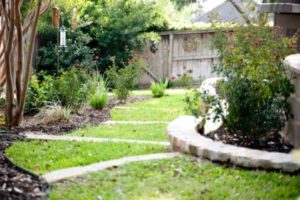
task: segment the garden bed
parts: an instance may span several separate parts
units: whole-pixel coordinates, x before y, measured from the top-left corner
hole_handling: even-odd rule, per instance
[[[217,130],[211,133],[207,134],[199,133],[200,134],[211,139],[215,141],[220,141],[226,144],[229,144],[242,147],[267,151],[272,152],[276,152],[289,153],[293,148],[294,147],[290,144],[286,143],[278,131],[274,131],[269,133],[265,136],[259,140],[253,140],[253,138],[249,137],[244,137],[230,134],[227,129],[228,128],[222,127]]]
[[[14,165],[9,159],[7,159],[3,152],[7,148],[16,140],[24,139],[20,136],[14,135],[0,134],[0,199],[3,200],[12,200],[10,199],[16,200],[39,199],[43,199],[47,198],[49,191],[50,193],[49,184],[45,180],[19,167]]]
[[[167,133],[173,149],[175,151],[180,151],[188,153],[214,161],[221,162],[229,163],[243,167],[269,169],[280,170],[288,172],[295,172],[300,170],[300,166],[293,157],[292,155],[286,153],[270,152],[231,145],[229,144],[225,144],[219,141],[215,141],[209,138],[203,136],[198,133],[195,129],[197,122],[196,118],[189,116],[181,116],[169,124],[168,127]]]
[[[104,109],[100,110],[96,110],[86,105],[78,112],[73,112],[69,120],[70,121],[60,121],[53,123],[42,123],[38,124],[34,123],[34,119],[33,116],[25,116],[24,122],[22,126],[13,128],[14,133],[31,132],[39,133],[40,132],[48,134],[59,135],[83,127],[87,125],[98,125],[102,122],[107,121],[110,117],[110,110],[117,105],[121,103],[115,98],[111,98],[108,105]],[[126,102],[129,103],[145,100],[152,97],[148,96],[134,96],[128,98]]]

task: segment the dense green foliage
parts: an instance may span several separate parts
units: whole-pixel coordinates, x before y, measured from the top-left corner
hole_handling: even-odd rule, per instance
[[[201,109],[201,105],[202,105],[200,93],[198,90],[194,89],[188,93],[186,94],[185,99],[185,110],[189,113],[193,115],[198,118],[204,114],[202,110]]]
[[[91,69],[97,68],[101,73],[105,72],[113,63],[111,58],[114,57],[115,64],[120,68],[126,66],[133,56],[133,51],[138,51],[149,39],[158,40],[158,38],[154,31],[166,30],[167,22],[164,17],[163,12],[157,5],[156,1],[151,2],[147,2],[135,0],[116,0],[108,1],[104,0],[88,1],[83,7],[81,1],[72,4],[70,0],[65,7],[60,0],[56,2],[60,7],[63,14],[64,21],[64,25],[67,29],[67,52],[59,52],[59,67],[57,61],[57,44],[57,30],[51,26],[51,11],[50,9],[41,20],[39,27],[40,44],[41,48],[39,54],[40,57],[38,67],[39,70],[51,70],[55,71],[58,67],[68,68],[74,65]],[[77,21],[77,27],[72,27],[73,20]],[[74,14],[73,8],[77,8],[77,12]]]
[[[118,67],[114,65],[108,70],[106,74],[112,85],[114,89],[113,91],[116,95],[119,100],[125,100],[129,97],[130,93],[130,91],[134,86],[141,73],[142,69],[145,65],[145,61],[140,58],[139,58],[132,60],[126,67],[122,68],[118,68]]]
[[[165,90],[167,89],[169,81],[167,80],[163,81],[165,82],[161,82],[157,83],[153,82],[152,83],[150,87],[151,91],[153,95],[153,97],[160,97],[164,96]]]
[[[289,110],[287,100],[293,88],[288,78],[283,63],[283,58],[294,51],[295,45],[295,39],[290,40],[281,36],[277,30],[267,27],[253,26],[251,25],[247,27],[239,27],[234,29],[234,33],[219,32],[216,38],[215,45],[219,51],[222,60],[221,64],[216,67],[216,72],[226,78],[219,85],[222,97],[225,98],[229,105],[228,109],[229,115],[223,116],[225,124],[231,133],[253,138],[258,139],[270,132],[282,129],[286,121],[289,117]]]
[[[60,74],[55,76],[49,75],[42,73],[32,76],[25,102],[25,112],[34,112],[38,111],[42,106],[57,104],[74,109],[80,108],[81,104],[87,99],[87,95],[91,87],[88,80],[91,79],[84,70],[75,68],[69,69],[71,70],[64,71]]]
[[[90,43],[91,47],[96,49],[96,54],[101,56],[99,63],[99,70],[102,72],[112,64],[111,57],[114,56],[116,66],[121,67],[127,64],[132,57],[132,51],[137,49],[144,44],[145,39],[150,39],[147,36],[149,32],[155,31],[164,30],[167,26],[162,13],[156,8],[154,3],[145,1],[131,0],[116,0],[110,1],[102,0],[98,0],[90,4],[84,12],[88,17],[92,24],[84,29],[93,39]]]
[[[99,59],[99,56],[95,56],[94,50],[87,46],[91,39],[91,38],[88,34],[84,33],[79,29],[71,30],[73,29],[69,28],[67,30],[68,41],[67,39],[67,51],[60,51],[62,50],[57,51],[57,44],[55,44],[55,40],[49,40],[44,46],[39,49],[39,57],[38,70],[45,70],[51,73],[57,73],[57,70],[62,69],[66,70],[74,66],[78,68],[85,68],[90,70],[94,70]],[[47,33],[44,34],[40,33],[40,37],[52,37],[51,35],[49,36],[46,35]],[[57,56],[59,56],[59,61],[57,57]]]
[[[40,108],[47,104],[48,98],[47,91],[45,86],[46,82],[44,81],[41,82],[39,81],[37,76],[35,75],[33,75],[30,82],[26,96],[24,111],[25,113],[34,112],[38,111]]]

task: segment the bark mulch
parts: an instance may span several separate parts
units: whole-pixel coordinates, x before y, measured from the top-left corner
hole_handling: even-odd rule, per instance
[[[61,121],[53,123],[47,124],[35,124],[31,123],[32,119],[32,116],[26,116],[23,125],[19,127],[13,128],[14,133],[31,132],[37,132],[35,133],[41,132],[45,134],[59,135],[64,134],[73,130],[89,125],[98,125],[102,122],[106,121],[110,119],[110,110],[114,107],[121,104],[121,102],[114,98],[109,100],[109,104],[102,110],[96,110],[86,105],[79,111],[75,113],[72,113],[71,117],[70,117],[69,121]],[[130,97],[126,100],[126,103],[131,103],[145,100],[151,98],[150,96],[136,96]]]
[[[284,140],[279,133],[279,131],[273,131],[269,133],[264,137],[258,140],[254,140],[253,138],[249,137],[244,137],[229,133],[226,127],[221,127],[220,129],[210,134],[204,135],[205,136],[215,141],[220,141],[226,144],[231,144],[237,146],[246,147],[248,148],[261,150],[273,152],[279,152],[286,153],[290,152],[293,148],[293,146],[284,141]],[[199,131],[198,132],[203,136],[203,132]]]
[[[5,157],[4,153],[5,149],[9,147],[15,140],[21,140],[25,139],[20,136],[12,134],[6,134],[0,133],[0,200],[33,200],[46,199],[50,190],[49,184],[43,179],[14,165],[10,160]]]

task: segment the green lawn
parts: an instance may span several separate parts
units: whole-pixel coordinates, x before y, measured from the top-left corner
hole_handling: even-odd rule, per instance
[[[33,141],[29,142],[17,142],[6,151],[6,155],[17,165],[39,174],[43,174],[46,172],[69,167],[80,166],[102,161],[110,160],[128,156],[156,153],[165,152],[165,148],[160,146],[140,144],[116,143],[108,143],[110,142],[102,143],[84,142],[52,141]]]
[[[72,200],[97,200],[101,199],[110,200],[178,200],[222,200],[241,199],[254,200],[258,199],[265,200],[295,200],[300,194],[300,176],[285,175],[280,173],[259,171],[239,170],[238,169],[226,168],[210,163],[200,163],[187,157],[158,161],[153,161],[141,163],[135,163],[122,166],[116,169],[106,170],[102,172],[94,173],[79,178],[67,180],[53,185],[50,199],[55,200],[65,199]]]
[[[113,125],[103,125],[84,128],[76,131],[71,134],[72,135],[86,137],[95,137],[116,138],[129,139],[146,140],[161,141],[165,141],[167,140],[166,131],[167,124],[117,124]]]
[[[111,111],[112,120],[136,120],[143,121],[147,120],[164,121],[170,121],[181,115],[185,113],[184,108],[185,103],[183,102],[185,94],[173,94],[175,95],[170,95],[159,98],[154,98],[147,100],[139,102],[131,103],[123,105],[128,109],[118,109],[116,108]]]

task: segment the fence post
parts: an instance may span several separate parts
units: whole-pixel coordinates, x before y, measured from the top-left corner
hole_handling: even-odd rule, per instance
[[[173,53],[173,37],[174,39],[172,31],[169,36],[169,52],[168,65],[168,69],[167,71],[168,79],[171,75],[172,69]]]

